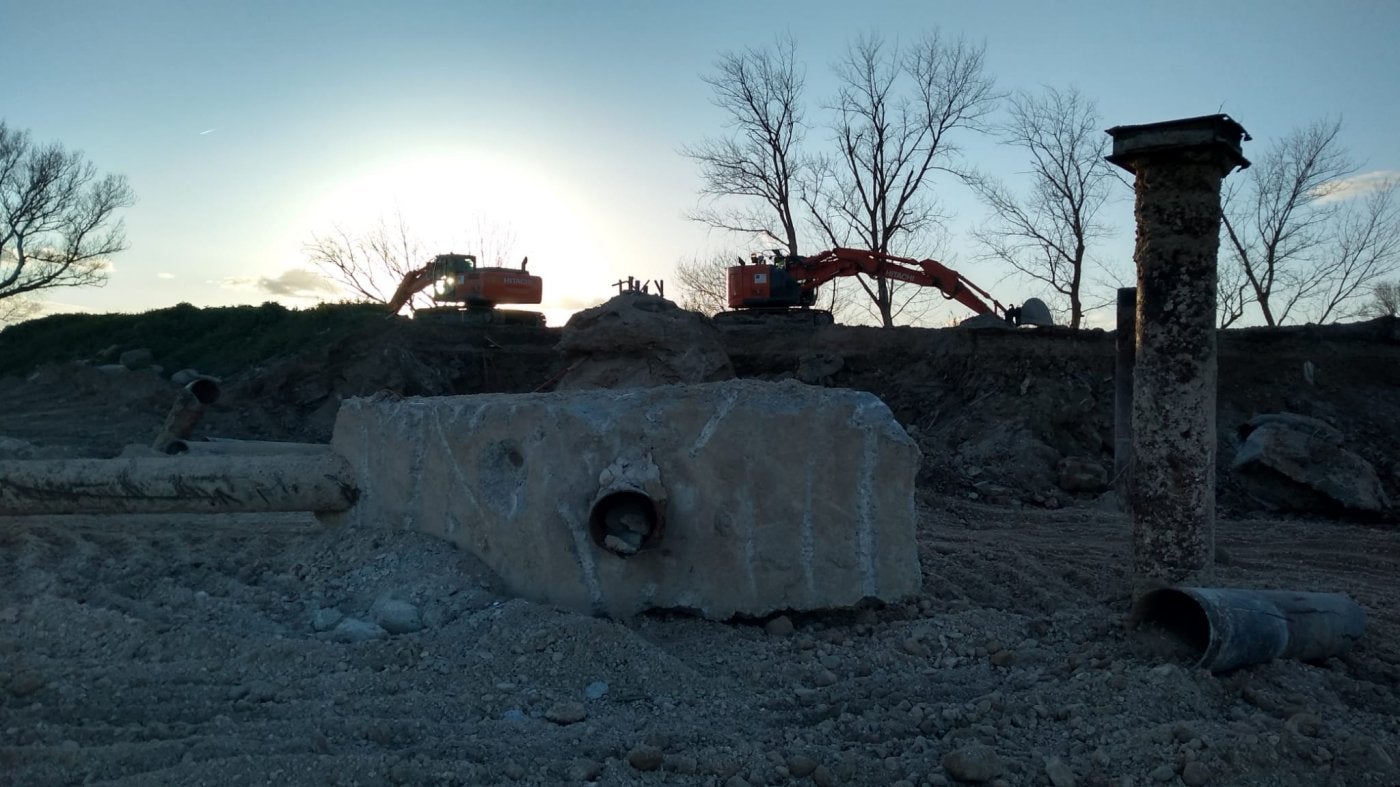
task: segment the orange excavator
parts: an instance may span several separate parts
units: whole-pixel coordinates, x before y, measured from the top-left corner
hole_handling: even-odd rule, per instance
[[[416,310],[415,317],[482,323],[504,323],[544,326],[544,315],[534,312],[496,309],[497,304],[539,304],[542,300],[542,278],[526,272],[528,257],[523,260],[519,269],[479,266],[474,255],[449,253],[438,255],[424,266],[405,275],[394,294],[387,304],[392,314],[397,314],[415,294],[432,287],[430,295],[434,303],[446,305]]]
[[[786,256],[775,250],[771,255],[754,254],[749,262],[728,268],[728,306],[735,311],[717,313],[716,321],[722,324],[752,322],[768,316],[784,317],[791,321],[830,325],[833,320],[830,312],[813,308],[820,286],[838,277],[865,274],[937,289],[945,299],[956,300],[979,315],[996,315],[1012,325],[1053,325],[1047,305],[1033,297],[1020,306],[1003,306],[982,289],[957,272],[932,259],[918,260],[867,250],[838,247],[809,256]]]

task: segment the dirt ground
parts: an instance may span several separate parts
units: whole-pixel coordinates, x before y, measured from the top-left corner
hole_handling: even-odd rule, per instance
[[[1110,495],[1068,492],[1056,485],[1055,462],[1069,456],[1111,465],[1113,336],[1104,333],[844,329],[726,332],[725,343],[739,375],[861,388],[880,395],[925,451],[918,500],[923,590],[902,604],[717,623],[665,612],[624,620],[596,619],[507,598],[470,556],[417,533],[328,529],[305,516],[0,518],[0,784],[678,784],[1333,785],[1400,785],[1400,530],[1393,519],[1352,521],[1264,512],[1227,475],[1236,425],[1258,413],[1288,411],[1332,422],[1377,469],[1393,501],[1400,486],[1400,336],[1389,322],[1351,330],[1232,331],[1221,336],[1218,586],[1344,592],[1366,609],[1369,629],[1353,652],[1318,663],[1279,661],[1217,676],[1195,668],[1172,642],[1125,628],[1130,526]],[[414,395],[545,389],[561,369],[551,330],[519,336],[433,329],[275,361],[224,380],[225,395],[199,428],[205,436],[325,440],[340,397],[385,390]],[[0,444],[10,457],[114,455],[124,443],[150,441],[175,389],[156,371],[111,374],[70,363],[0,382]],[[387,610],[412,613],[391,626]]]

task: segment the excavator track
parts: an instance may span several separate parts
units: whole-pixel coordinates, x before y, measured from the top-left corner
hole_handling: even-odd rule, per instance
[[[818,327],[834,324],[834,317],[830,311],[815,309],[797,309],[777,307],[773,308],[750,308],[736,311],[718,312],[712,318],[715,325],[721,327],[769,326]]]
[[[521,327],[545,327],[546,321],[543,314],[531,311],[498,309],[464,309],[453,307],[418,308],[414,313],[414,319],[427,320],[437,323],[451,323],[480,326]]]

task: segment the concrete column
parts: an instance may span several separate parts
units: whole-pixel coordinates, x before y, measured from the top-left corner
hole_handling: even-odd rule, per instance
[[[1118,288],[1115,340],[1114,463],[1113,486],[1120,499],[1126,501],[1128,494],[1128,479],[1131,468],[1133,436],[1132,429],[1133,375],[1136,346],[1136,287]]]
[[[1135,594],[1162,583],[1209,583],[1214,553],[1216,438],[1216,267],[1221,217],[1221,181],[1233,168],[1249,166],[1240,149],[1246,131],[1228,116],[1216,115],[1145,125],[1112,127],[1113,153],[1108,160],[1135,174],[1136,199],[1137,335],[1132,414],[1133,462],[1127,503],[1134,527],[1133,585]]]

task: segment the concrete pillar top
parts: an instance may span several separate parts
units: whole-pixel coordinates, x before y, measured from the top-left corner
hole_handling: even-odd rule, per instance
[[[1250,163],[1242,154],[1242,142],[1252,139],[1242,126],[1227,115],[1217,114],[1141,125],[1116,126],[1105,131],[1113,138],[1113,153],[1106,157],[1108,161],[1136,174],[1135,162],[1147,157],[1179,154],[1195,150],[1212,150],[1217,152],[1227,161],[1241,169],[1249,167]]]

